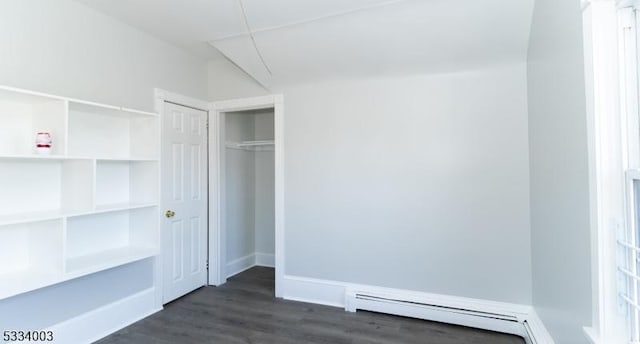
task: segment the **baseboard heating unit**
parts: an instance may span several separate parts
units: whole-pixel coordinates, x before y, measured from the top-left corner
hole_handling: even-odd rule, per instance
[[[346,290],[345,310],[352,312],[363,310],[434,321],[517,335],[524,338],[527,344],[554,344],[548,336],[536,336],[537,323],[530,320],[531,311],[525,307],[512,309],[501,304],[454,298],[435,298],[431,299],[418,296],[414,297],[403,295],[393,295],[388,293],[354,290]]]

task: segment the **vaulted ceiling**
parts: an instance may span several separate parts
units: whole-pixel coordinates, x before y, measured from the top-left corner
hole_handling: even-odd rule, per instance
[[[78,0],[96,9],[205,58],[218,58],[221,53],[243,69],[263,85],[302,82],[325,78],[358,77],[383,74],[440,73],[479,68],[498,64],[525,61],[534,0]]]

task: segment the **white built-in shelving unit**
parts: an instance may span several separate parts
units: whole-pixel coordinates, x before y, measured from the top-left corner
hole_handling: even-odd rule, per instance
[[[159,248],[159,150],[160,120],[157,114],[5,87],[0,87],[0,244],[0,300],[26,292],[157,255]],[[35,154],[35,134],[40,131],[52,132],[53,142],[51,155],[44,156]]]

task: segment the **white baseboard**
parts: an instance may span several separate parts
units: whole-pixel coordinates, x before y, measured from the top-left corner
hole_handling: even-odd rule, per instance
[[[52,331],[54,334],[54,343],[61,344],[69,344],[92,343],[102,338],[155,313],[161,310],[155,303],[155,288],[150,288],[133,295],[96,309],[48,328],[47,331]]]
[[[266,267],[275,268],[275,255],[273,254],[261,253],[256,253],[255,256],[255,265],[258,266]]]
[[[346,302],[346,284],[331,281],[309,278],[284,275],[283,298],[289,300],[313,303],[337,307],[345,308]]]
[[[284,276],[283,296],[285,299],[326,305],[344,308],[348,311],[355,311],[359,309],[449,323],[518,335],[524,337],[528,344],[555,344],[530,305],[525,305],[420,292],[399,289],[387,288],[294,276]],[[367,295],[374,297],[361,297]]]
[[[228,278],[247,270],[255,266],[271,267],[271,268],[275,267],[275,255],[271,254],[259,253],[255,253],[237,259],[227,263],[226,266],[226,277]]]
[[[227,278],[231,277],[248,269],[254,266],[256,261],[255,254],[252,254],[236,259],[226,264],[226,276]]]
[[[534,339],[533,344],[554,344],[554,341],[550,334],[547,330],[542,321],[538,316],[534,309],[532,310],[527,317],[525,325],[530,337]]]
[[[589,344],[598,344],[603,343],[600,338],[599,333],[592,327],[583,327],[583,331],[589,342]]]

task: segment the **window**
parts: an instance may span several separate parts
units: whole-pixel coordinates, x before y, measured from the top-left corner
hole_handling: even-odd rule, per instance
[[[628,200],[628,210],[625,230],[618,234],[618,241],[619,248],[618,252],[619,294],[620,298],[626,303],[627,307],[626,312],[629,320],[630,338],[632,342],[638,342],[640,339],[640,271],[640,235],[638,221],[640,214],[640,170],[627,170]]]
[[[626,214],[624,224],[616,233],[617,237],[618,294],[628,321],[629,334],[631,342],[640,342],[640,171],[640,142],[638,76],[639,56],[638,44],[640,15],[637,9],[632,6],[619,9],[618,23],[619,27],[620,77],[620,98],[622,161],[626,176],[625,189]]]

